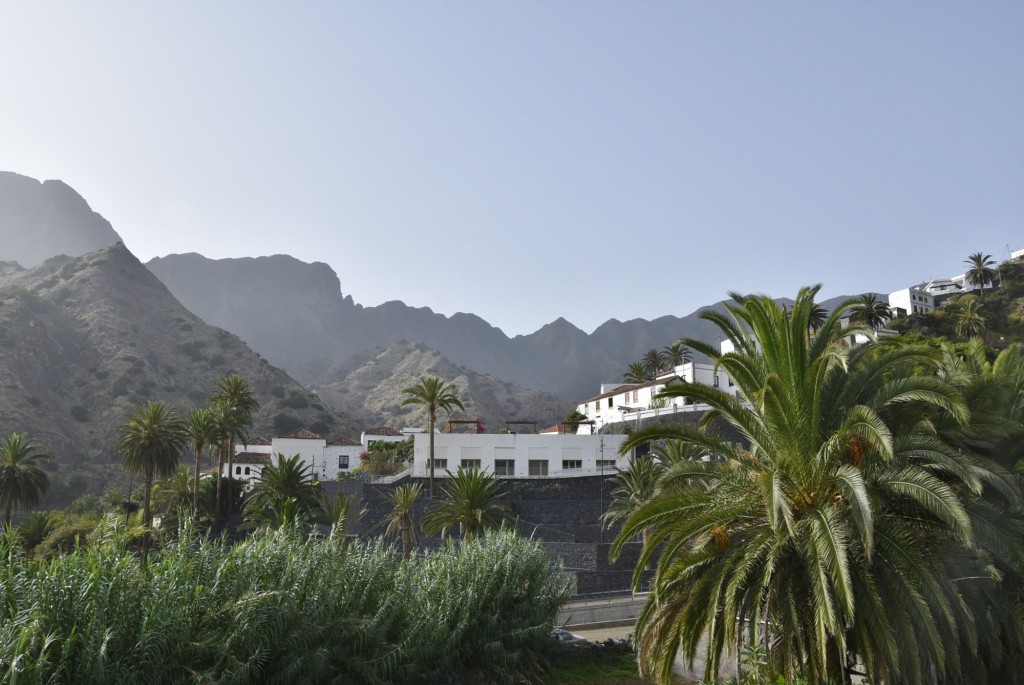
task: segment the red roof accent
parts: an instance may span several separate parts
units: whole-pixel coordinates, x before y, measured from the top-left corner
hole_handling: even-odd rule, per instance
[[[347,437],[340,437],[332,440],[327,443],[328,445],[337,446],[361,446],[361,442]]]
[[[249,445],[253,445],[268,446],[272,445],[272,441],[264,437],[260,436],[247,443]]]
[[[269,465],[271,462],[271,455],[266,453],[258,453],[244,452],[235,455],[233,462],[236,464],[246,464]]]
[[[401,432],[387,426],[376,427],[365,430],[366,435],[395,436],[402,436]]]

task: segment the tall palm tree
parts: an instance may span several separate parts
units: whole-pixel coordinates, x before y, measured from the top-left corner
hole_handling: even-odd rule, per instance
[[[435,494],[434,482],[435,474],[435,429],[438,410],[442,410],[449,416],[455,408],[465,409],[457,395],[456,388],[437,377],[421,377],[415,385],[401,391],[408,397],[402,402],[402,406],[415,404],[425,406],[428,416],[429,450],[429,493],[432,499]]]
[[[252,423],[253,414],[259,409],[259,403],[255,398],[251,386],[240,374],[232,373],[220,379],[210,400],[214,405],[227,408],[231,414],[232,430],[228,431],[227,455],[229,474],[232,474],[235,440],[237,436],[246,441],[245,429]],[[218,486],[218,508],[220,489]]]
[[[665,352],[656,348],[651,348],[643,355],[641,360],[646,370],[647,374],[650,379],[656,378],[658,374],[664,370],[667,362],[667,356]]]
[[[246,440],[245,428],[247,421],[242,413],[232,405],[215,403],[210,408],[215,438],[212,444],[217,455],[218,465],[214,517],[220,517],[222,509],[222,488],[224,465],[228,463],[228,475],[232,475],[234,444],[238,441]]]
[[[691,361],[691,352],[681,340],[677,340],[666,346],[663,350],[665,357],[666,363],[673,368]]]
[[[170,477],[154,481],[153,490],[153,497],[154,505],[166,515],[175,516],[179,509],[192,503],[193,516],[198,517],[199,512],[193,499],[193,480],[192,475],[187,467],[179,465]]]
[[[623,376],[623,381],[627,383],[645,383],[648,379],[648,369],[642,361],[631,362],[627,371]]]
[[[930,417],[946,416],[961,426],[969,423],[969,412],[956,388],[919,370],[937,362],[927,347],[869,345],[850,348],[842,340],[858,327],[842,329],[840,319],[855,303],[849,300],[833,310],[814,337],[806,336],[818,287],[802,289],[789,312],[767,297],[735,295],[726,312],[704,312],[733,343],[735,350],[725,354],[701,341],[685,341],[725,370],[737,385],[738,397],[699,383],[666,388],[664,397],[682,396],[712,407],[700,426],[657,426],[631,437],[622,450],[650,440],[675,440],[725,459],[717,461],[680,461],[666,468],[655,495],[625,522],[612,552],[647,527],[652,531],[633,578],[639,583],[644,566],[659,550],[653,591],[636,626],[641,669],[667,684],[678,652],[693,663],[703,636],[707,638],[706,672],[714,679],[727,647],[762,642],[771,668],[789,679],[801,673],[814,682],[845,681],[852,653],[864,664],[871,682],[919,682],[924,668],[934,668],[939,678],[955,681],[977,635],[970,626],[984,623],[989,606],[968,604],[966,578],[986,578],[985,558],[1021,556],[1000,534],[998,520],[981,515],[977,492],[990,485],[1015,505],[1021,498],[1013,481],[997,465],[937,440]],[[741,432],[749,450],[706,430],[719,418]]]
[[[809,333],[817,332],[827,319],[829,312],[825,307],[817,303],[815,303],[811,309],[808,320],[808,325]]]
[[[873,293],[865,293],[858,298],[848,307],[850,314],[850,322],[863,325],[875,330],[880,328],[892,318],[891,310],[887,304],[878,300]],[[815,313],[815,320],[819,317]]]
[[[168,477],[174,474],[187,438],[184,423],[161,403],[148,400],[145,404],[137,405],[124,415],[125,423],[120,426],[116,449],[121,454],[124,468],[130,473],[144,476],[143,522],[147,531],[143,538],[143,558],[148,557],[149,533],[152,524],[151,503],[153,483],[156,477]]]
[[[42,447],[24,433],[3,434],[0,440],[0,504],[4,508],[4,526],[10,528],[12,512],[15,508],[27,510],[37,506],[49,487],[48,475],[37,464],[50,458]]]
[[[979,336],[985,331],[986,325],[985,317],[980,313],[984,306],[971,295],[962,299],[959,304],[956,311],[956,333],[961,338],[973,338]]]
[[[964,262],[969,267],[965,274],[966,280],[979,288],[982,299],[984,298],[984,289],[986,285],[992,285],[995,281],[996,271],[993,267],[995,263],[991,256],[979,252],[970,255]]]
[[[385,520],[387,524],[385,535],[400,535],[403,552],[403,559],[408,559],[411,552],[412,545],[415,540],[415,529],[413,517],[415,505],[421,494],[422,488],[420,484],[404,484],[394,489],[387,497],[392,507]]]
[[[439,532],[444,536],[457,525],[465,542],[471,542],[488,530],[499,528],[503,522],[511,518],[511,512],[504,502],[505,494],[501,490],[500,480],[475,468],[465,470],[460,468],[456,473],[451,475],[442,486],[443,496],[440,502],[423,516],[421,527],[425,536]]]
[[[200,482],[201,458],[205,447],[216,444],[218,437],[218,430],[214,415],[209,407],[192,409],[186,419],[185,426],[187,437],[193,447],[195,459],[194,472],[194,479],[192,491],[192,506],[194,515],[198,516]]]

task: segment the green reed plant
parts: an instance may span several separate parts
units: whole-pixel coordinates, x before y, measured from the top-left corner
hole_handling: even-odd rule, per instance
[[[451,545],[404,563],[395,548],[380,541],[347,544],[336,538],[307,536],[294,527],[266,531],[233,546],[200,534],[189,518],[182,521],[177,537],[144,563],[131,550],[131,534],[119,517],[105,518],[92,543],[46,562],[26,558],[12,533],[0,541],[0,683],[178,683],[321,682],[400,683],[439,682],[461,673],[475,682],[516,682],[536,679],[542,651],[555,614],[571,591],[565,575],[548,561],[538,544],[505,531],[468,546]]]

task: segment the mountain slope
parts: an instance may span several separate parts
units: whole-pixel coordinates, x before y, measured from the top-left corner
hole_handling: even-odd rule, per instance
[[[359,427],[351,418],[335,413],[279,369],[273,367],[232,334],[209,325],[184,308],[152,274],[121,244],[76,258],[59,257],[27,270],[7,262],[0,269],[0,429],[29,432],[52,450],[54,467],[120,462],[113,451],[117,428],[129,406],[152,398],[175,407],[180,415],[205,402],[220,377],[236,371],[249,380],[261,405],[251,434],[281,433],[303,424],[328,436],[359,434]]]
[[[121,240],[109,223],[101,216],[93,211],[79,194],[61,181],[50,180],[43,182],[10,172],[0,172],[0,260],[15,261],[25,267],[34,266],[55,255],[78,256],[113,244]]]
[[[311,384],[323,400],[369,425],[389,425],[395,428],[410,426],[426,427],[425,411],[419,406],[400,406],[405,397],[402,390],[413,385],[423,376],[437,376],[455,385],[459,397],[467,409],[454,413],[453,418],[481,418],[490,432],[506,427],[505,421],[517,419],[536,420],[541,428],[560,422],[572,406],[547,393],[524,389],[507,382],[457,366],[423,344],[401,341],[378,353],[362,355],[324,374],[321,383]]]

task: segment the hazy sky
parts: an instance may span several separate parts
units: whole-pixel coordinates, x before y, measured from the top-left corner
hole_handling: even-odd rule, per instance
[[[0,6],[0,169],[68,182],[113,224],[139,259],[193,251],[215,258],[283,253],[333,266],[344,291],[366,306],[394,299],[446,313],[473,311],[511,335],[529,332],[562,315],[588,332],[605,320],[685,314],[734,290],[792,296],[804,283],[825,282],[825,295],[892,290],[929,278],[962,272],[962,259],[979,249],[1000,258],[1024,244],[1024,2],[708,2],[218,2],[8,2]]]

